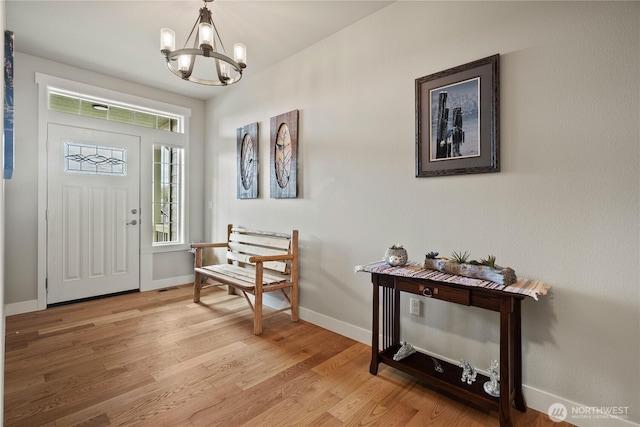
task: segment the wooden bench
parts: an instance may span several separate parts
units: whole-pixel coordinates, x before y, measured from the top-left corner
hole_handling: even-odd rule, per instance
[[[204,284],[202,278],[213,279],[213,284],[208,279],[206,283],[216,286],[227,285],[230,294],[234,288],[240,290],[254,313],[254,334],[258,335],[262,333],[262,319],[286,310],[291,310],[291,319],[294,323],[299,320],[298,305],[298,231],[294,230],[289,234],[250,230],[228,224],[227,241],[222,243],[194,243],[190,245],[195,252],[194,302],[199,302],[201,290]],[[290,305],[283,308],[265,313],[263,309],[263,293],[280,290]],[[222,248],[227,247],[226,258],[228,263],[203,266],[203,253],[206,248]],[[251,294],[255,297],[253,303],[247,294]]]

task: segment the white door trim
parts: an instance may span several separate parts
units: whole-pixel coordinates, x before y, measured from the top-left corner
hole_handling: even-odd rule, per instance
[[[112,90],[81,83],[41,73],[35,72],[35,81],[38,85],[38,109],[39,113],[38,128],[38,220],[37,275],[37,306],[39,311],[47,308],[46,288],[47,268],[47,225],[46,216],[48,177],[47,158],[47,128],[49,122],[67,125],[93,128],[100,130],[132,134],[132,126],[113,122],[99,120],[56,112],[48,110],[48,88],[51,87],[81,94],[86,94],[127,104],[141,106],[151,109],[167,112],[185,117],[184,128],[185,134],[172,134],[170,140],[180,139],[188,148],[189,134],[189,119],[191,115],[191,109]],[[140,256],[141,263],[140,268],[141,273],[153,271],[151,266],[145,264],[151,261],[149,256]],[[147,280],[141,276],[141,291],[143,283]],[[145,170],[141,164],[141,173]]]

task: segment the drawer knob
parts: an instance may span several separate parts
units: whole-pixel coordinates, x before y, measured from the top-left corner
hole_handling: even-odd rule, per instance
[[[433,296],[432,292],[430,288],[425,288],[422,293],[424,297],[431,297]]]

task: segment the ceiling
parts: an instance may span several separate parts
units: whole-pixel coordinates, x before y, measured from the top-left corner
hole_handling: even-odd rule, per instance
[[[15,51],[24,53],[199,99],[208,99],[225,90],[225,87],[210,87],[184,81],[170,73],[160,52],[160,29],[164,27],[172,28],[176,33],[176,47],[183,46],[204,2],[191,0],[171,1],[123,1],[109,0],[59,1],[5,0],[6,27],[15,33]],[[240,41],[247,46],[247,68],[242,76],[244,80],[388,5],[390,1],[301,0],[269,1],[218,0],[208,5],[228,53],[232,56],[233,44]]]

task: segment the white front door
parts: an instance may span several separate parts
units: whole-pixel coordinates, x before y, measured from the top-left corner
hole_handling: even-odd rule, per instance
[[[140,137],[49,123],[48,128],[47,265],[47,304],[62,302],[115,293],[139,288],[139,228],[140,215],[139,197]]]

